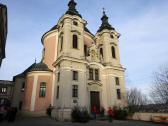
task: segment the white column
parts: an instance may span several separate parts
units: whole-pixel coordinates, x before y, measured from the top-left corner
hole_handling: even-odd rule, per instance
[[[55,93],[57,89],[56,89],[56,84],[55,84],[55,75],[56,73],[55,73],[55,67],[53,71],[54,71],[52,75],[52,79],[54,80],[52,81],[52,95],[51,95],[51,104],[53,106],[54,105],[54,100],[56,100],[56,97],[55,97],[56,95],[55,95],[56,93]],[[55,90],[56,89],[56,90]]]
[[[31,111],[34,111],[35,107],[36,96],[37,86],[38,79],[38,75],[35,75],[34,78],[33,86],[31,100],[31,109],[30,107]]]

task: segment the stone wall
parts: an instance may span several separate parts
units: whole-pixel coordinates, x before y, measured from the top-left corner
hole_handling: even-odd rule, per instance
[[[129,119],[137,120],[146,121],[152,121],[153,117],[156,116],[167,116],[168,118],[168,113],[136,113],[130,118]]]
[[[71,119],[71,110],[69,109],[59,109],[55,108],[52,110],[51,117],[54,119],[60,121],[70,121]]]

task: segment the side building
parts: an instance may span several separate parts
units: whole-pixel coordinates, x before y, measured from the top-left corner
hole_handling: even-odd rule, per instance
[[[39,63],[34,63],[23,72],[22,73],[15,76],[14,75],[13,81],[15,86],[14,87],[14,91],[12,105],[13,106],[17,107],[23,114],[30,115],[30,114],[36,116],[40,115],[45,115],[46,111],[46,110],[51,103],[53,97],[51,97],[52,89],[53,78],[53,74],[52,70],[49,69],[47,65],[41,62]],[[46,91],[47,89],[47,93]]]
[[[6,5],[4,5],[0,3],[0,66],[1,68],[2,61],[5,57],[5,48],[7,36],[7,9]]]
[[[0,81],[0,105],[5,104],[3,105],[10,106],[12,102],[12,100],[14,90],[14,86],[13,81],[1,80]]]

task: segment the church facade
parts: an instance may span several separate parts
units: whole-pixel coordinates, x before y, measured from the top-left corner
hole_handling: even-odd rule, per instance
[[[125,95],[126,97],[125,76],[125,70],[120,63],[119,39],[120,35],[108,22],[108,18],[105,12],[103,12],[102,23],[97,32],[95,36],[86,28],[87,23],[82,17],[76,9],[76,3],[74,0],[70,0],[67,12],[61,17],[56,25],[42,36],[42,43],[44,47],[43,52],[42,61],[39,63],[34,63],[27,69],[22,73],[14,77],[15,85],[15,91],[13,101],[13,105],[21,107],[23,112],[39,113],[40,114],[44,113],[49,105],[54,107],[52,115],[58,119],[65,118],[70,118],[71,111],[74,106],[85,107],[90,112],[95,105],[99,111],[102,106],[106,110],[110,107],[116,106],[121,107],[126,106]],[[18,93],[21,87],[22,93]],[[20,85],[20,88],[17,86]]]

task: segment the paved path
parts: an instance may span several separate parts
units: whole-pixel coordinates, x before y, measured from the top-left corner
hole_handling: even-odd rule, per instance
[[[13,123],[9,123],[7,122],[8,121],[0,122],[0,126],[166,126],[166,124],[156,124],[148,122],[132,121],[123,121],[115,120],[111,123],[110,123],[107,121],[91,121],[87,123],[79,123],[63,122],[56,122],[56,121],[46,117],[47,118],[43,117],[45,118],[26,118],[18,119]]]

